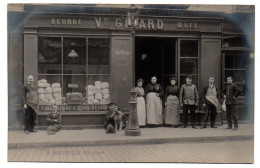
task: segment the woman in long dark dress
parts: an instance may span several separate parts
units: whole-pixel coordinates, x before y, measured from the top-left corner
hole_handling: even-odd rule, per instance
[[[166,99],[165,106],[166,104],[165,117],[165,123],[166,125],[170,125],[174,127],[178,127],[180,122],[179,105],[179,101],[178,97],[179,93],[179,89],[177,85],[176,87],[176,80],[173,76],[170,80],[171,85],[166,87]]]
[[[159,125],[163,124],[162,111],[162,102],[161,98],[163,94],[163,91],[160,84],[157,83],[157,79],[154,75],[151,79],[151,83],[149,83],[146,87],[145,91],[146,95],[146,100],[147,118],[147,124],[150,125]]]

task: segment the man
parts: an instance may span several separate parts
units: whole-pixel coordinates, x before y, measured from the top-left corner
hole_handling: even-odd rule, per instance
[[[23,86],[23,101],[25,112],[25,121],[24,130],[26,134],[29,134],[31,132],[36,132],[34,129],[36,116],[37,114],[38,108],[37,103],[38,105],[37,92],[37,88],[34,83],[34,77],[31,75],[29,75],[27,79],[28,83],[27,84]]]
[[[215,125],[216,112],[218,109],[218,97],[219,99],[218,89],[216,85],[214,83],[214,77],[212,76],[211,75],[208,79],[209,84],[203,88],[203,107],[207,109],[208,113],[204,124],[202,127],[202,128],[206,128],[206,126],[209,114],[210,112],[211,124],[211,128],[218,128]]]
[[[188,119],[187,120],[188,111],[190,108],[191,120],[192,128],[197,129],[195,125],[195,110],[196,106],[198,106],[199,101],[198,96],[198,92],[196,87],[193,83],[192,85],[192,76],[190,75],[189,74],[186,78],[186,84],[183,84],[180,90],[179,101],[180,99],[180,106],[183,106],[183,124],[182,128],[186,128],[187,127],[187,123]]]
[[[226,116],[228,124],[228,127],[225,129],[232,129],[232,119],[234,123],[234,127],[233,130],[238,130],[238,121],[236,113],[237,97],[240,95],[241,91],[241,90],[237,85],[233,84],[233,78],[230,76],[228,76],[227,79],[227,85],[223,88],[222,93],[224,95],[224,99],[226,99]]]

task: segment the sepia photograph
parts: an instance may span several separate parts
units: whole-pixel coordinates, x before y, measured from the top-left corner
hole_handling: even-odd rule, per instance
[[[39,162],[44,164],[48,162],[75,163],[199,163],[254,164],[254,156],[255,54],[255,5],[149,4],[98,4],[16,3],[8,3],[7,11],[8,111],[2,111],[8,121],[8,133],[7,156],[8,162]]]

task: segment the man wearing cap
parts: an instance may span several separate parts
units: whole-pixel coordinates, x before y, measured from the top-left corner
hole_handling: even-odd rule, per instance
[[[198,106],[199,101],[198,96],[198,92],[196,86],[197,85],[192,84],[192,76],[190,75],[189,74],[186,78],[186,83],[182,85],[181,90],[180,88],[180,93],[179,97],[180,101],[180,105],[183,106],[183,124],[182,128],[186,128],[187,126],[188,117],[187,119],[188,111],[190,109],[191,119],[192,128],[197,129],[195,125],[195,110],[196,106]]]

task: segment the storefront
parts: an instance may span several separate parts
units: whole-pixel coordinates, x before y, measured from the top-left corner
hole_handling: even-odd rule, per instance
[[[98,126],[102,125],[104,121],[104,114],[107,109],[107,104],[114,101],[126,114],[129,110],[128,102],[130,97],[129,92],[135,85],[135,80],[142,77],[145,81],[145,85],[149,82],[151,76],[156,75],[160,84],[165,89],[171,76],[176,76],[179,86],[185,82],[185,77],[188,73],[193,75],[193,81],[198,87],[201,96],[203,86],[207,83],[207,77],[214,75],[217,86],[221,88],[226,75],[233,75],[236,82],[243,82],[245,73],[229,72],[234,65],[241,69],[245,69],[236,64],[234,59],[234,64],[223,67],[226,63],[222,61],[232,58],[224,58],[223,51],[223,18],[176,17],[156,16],[147,16],[139,15],[134,22],[134,27],[127,15],[101,15],[55,14],[42,13],[31,16],[23,23],[22,36],[11,36],[10,41],[16,44],[15,38],[22,37],[19,47],[10,47],[11,57],[22,51],[19,66],[24,72],[18,72],[26,84],[28,75],[33,75],[38,86],[39,110],[39,126],[46,126],[46,116],[52,109],[53,104],[58,104],[58,109],[62,114],[62,122],[65,127],[75,127]],[[241,59],[247,58],[249,52],[245,51],[246,56]],[[199,107],[196,111],[202,111]]]

